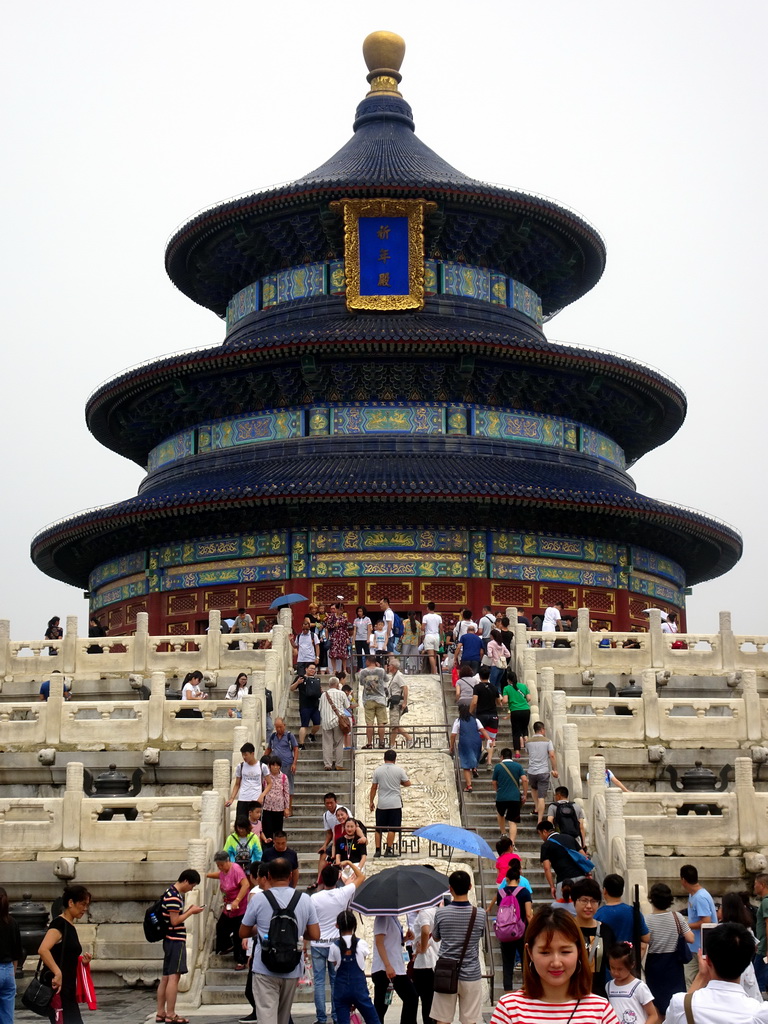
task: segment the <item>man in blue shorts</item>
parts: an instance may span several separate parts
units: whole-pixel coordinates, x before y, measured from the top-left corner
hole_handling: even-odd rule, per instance
[[[298,676],[290,687],[290,691],[298,691],[299,701],[299,710],[301,727],[299,733],[299,749],[304,750],[307,732],[310,727],[309,738],[311,742],[316,742],[315,736],[321,726],[321,717],[319,707],[322,694],[320,681],[315,664],[309,664],[303,674]]]

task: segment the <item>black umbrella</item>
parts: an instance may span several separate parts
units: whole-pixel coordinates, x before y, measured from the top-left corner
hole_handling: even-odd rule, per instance
[[[392,916],[436,905],[448,891],[448,878],[435,870],[418,865],[386,869],[367,879],[360,887],[350,905],[352,909],[366,915],[385,915]]]

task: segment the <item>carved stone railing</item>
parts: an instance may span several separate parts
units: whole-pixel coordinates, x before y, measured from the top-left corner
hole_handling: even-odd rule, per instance
[[[559,672],[591,670],[596,673],[636,675],[647,668],[682,675],[734,673],[747,669],[768,671],[768,635],[735,635],[732,630],[730,612],[720,612],[718,633],[673,634],[662,632],[660,612],[654,608],[648,612],[648,632],[593,632],[589,630],[590,610],[583,608],[578,610],[576,630],[571,632],[543,633],[529,630],[519,624],[515,630],[515,668],[522,679],[526,668],[541,669],[548,666]],[[517,610],[510,607],[507,611],[511,621],[516,621]]]
[[[146,613],[138,613],[135,634],[128,636],[97,638],[79,637],[77,616],[67,616],[64,638],[57,641],[37,640],[11,641],[9,620],[0,620],[0,686],[8,677],[18,682],[44,681],[55,671],[79,679],[98,679],[106,676],[136,674],[148,676],[154,671],[164,671],[168,676],[183,675],[196,669],[206,673],[222,671],[228,673],[263,671],[277,673],[279,687],[292,662],[290,639],[290,610],[281,610],[278,614],[278,622],[269,633],[222,634],[220,612],[214,609],[210,614],[208,633],[197,635],[151,636],[148,632],[148,617]],[[102,647],[101,652],[90,652],[92,647]],[[50,655],[48,649],[53,649],[58,653]]]

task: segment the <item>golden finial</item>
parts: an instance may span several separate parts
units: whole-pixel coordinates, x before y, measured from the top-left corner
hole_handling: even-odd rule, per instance
[[[398,86],[402,77],[399,72],[405,53],[405,41],[397,34],[386,31],[376,31],[369,34],[363,42],[363,53],[369,72],[367,79],[371,87],[368,96],[384,92],[400,96]]]

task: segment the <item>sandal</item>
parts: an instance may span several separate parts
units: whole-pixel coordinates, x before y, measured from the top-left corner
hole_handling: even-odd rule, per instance
[[[465,786],[464,788],[464,792],[470,793],[474,791],[473,790],[472,786]]]
[[[190,1024],[189,1019],[176,1015],[172,1017],[164,1017],[165,1024]]]

